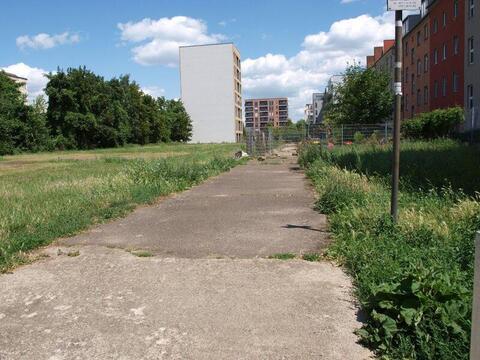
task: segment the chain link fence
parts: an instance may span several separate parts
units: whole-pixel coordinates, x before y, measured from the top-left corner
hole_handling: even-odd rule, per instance
[[[316,141],[326,145],[349,145],[355,143],[368,141],[370,140],[379,143],[386,143],[393,137],[393,126],[390,122],[383,124],[355,124],[332,127],[321,125],[308,125],[304,127],[298,127],[293,126],[282,128],[265,128],[261,129],[245,128],[245,136],[247,153],[252,157],[263,156],[270,153],[277,147],[283,144],[291,142],[297,143],[305,140]]]

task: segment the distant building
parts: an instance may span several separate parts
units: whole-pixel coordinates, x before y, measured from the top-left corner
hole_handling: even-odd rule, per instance
[[[319,124],[322,122],[323,118],[323,114],[322,112],[324,100],[324,93],[314,93],[312,97],[312,104],[313,120],[315,124]]]
[[[329,80],[325,91],[324,98],[324,106],[326,102],[335,101],[335,90],[337,86],[342,84],[344,80],[344,76],[342,75],[333,75]]]
[[[27,78],[24,78],[8,72],[2,71],[6,76],[15,82],[20,85],[19,89],[21,93],[25,95],[26,96],[28,95],[27,86]]]
[[[304,110],[304,117],[305,121],[309,124],[312,124],[313,122],[313,105],[311,104],[306,104]]]
[[[430,16],[409,15],[404,21],[403,25],[404,31],[409,30],[404,34],[403,41],[403,58],[402,62],[403,66],[402,73],[403,71],[402,91],[403,95],[402,118],[411,118],[420,113],[430,111],[431,107],[431,89],[430,85],[431,69],[431,62],[430,39],[431,34],[430,27]],[[425,6],[425,14],[427,9]]]
[[[466,22],[465,31],[465,114],[466,120],[464,130],[476,129],[480,129],[480,42],[480,0],[468,0],[465,9],[465,20]]]
[[[215,142],[240,142],[243,134],[241,68],[240,53],[232,43],[221,44],[189,46],[180,47],[181,99],[192,121],[193,128],[192,141],[204,143]]]
[[[245,127],[250,128],[261,129],[267,127],[269,124],[274,127],[279,127],[288,125],[288,98],[263,98],[261,99],[251,99],[245,100]]]
[[[374,56],[367,56],[367,68],[374,68],[379,71],[389,74],[390,78],[390,87],[393,92],[394,82],[395,60],[395,53],[396,53],[394,40],[383,40],[383,46],[374,48]]]

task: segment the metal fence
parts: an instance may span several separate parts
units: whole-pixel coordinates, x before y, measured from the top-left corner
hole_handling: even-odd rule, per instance
[[[390,122],[383,124],[354,124],[331,127],[323,125],[308,125],[304,127],[298,127],[292,126],[281,128],[264,128],[260,129],[248,128],[245,129],[245,137],[247,153],[251,156],[264,156],[280,145],[289,142],[300,142],[306,140],[317,141],[327,145],[347,145],[360,142],[373,141],[379,143],[386,143],[392,138],[393,132],[393,126]]]
[[[382,143],[387,143],[393,136],[393,123],[385,123],[383,124],[350,124],[330,127],[319,124],[320,125],[308,125],[306,128],[306,137],[311,140],[315,140],[329,144],[338,145],[347,145],[370,140]]]

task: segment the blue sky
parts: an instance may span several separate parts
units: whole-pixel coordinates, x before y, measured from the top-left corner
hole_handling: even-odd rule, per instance
[[[385,0],[262,0],[252,1],[204,0],[135,0],[84,0],[80,1],[58,0],[2,0],[0,41],[2,48],[0,55],[0,67],[30,78],[29,89],[32,97],[39,94],[45,82],[41,73],[63,68],[83,65],[106,78],[128,73],[147,92],[172,98],[179,97],[179,79],[176,55],[178,45],[231,41],[239,48],[243,59],[244,97],[261,96],[288,96],[291,100],[291,114],[294,119],[301,118],[303,105],[308,102],[312,91],[322,90],[329,76],[342,70],[347,64],[355,59],[363,61],[372,46],[381,44],[381,39],[393,36],[393,24],[390,14],[385,13]]]

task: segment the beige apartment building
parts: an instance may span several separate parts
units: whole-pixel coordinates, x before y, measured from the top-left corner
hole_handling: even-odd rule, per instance
[[[27,87],[27,81],[28,79],[15,75],[15,74],[3,71],[6,76],[21,86],[20,87],[19,89],[22,94],[26,96],[27,94],[28,96]]]
[[[280,127],[288,125],[288,98],[263,98],[261,99],[249,99],[245,101],[245,127],[250,128],[259,129],[267,127],[269,124],[274,127]]]

